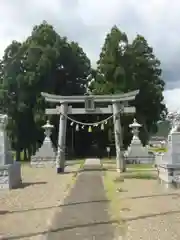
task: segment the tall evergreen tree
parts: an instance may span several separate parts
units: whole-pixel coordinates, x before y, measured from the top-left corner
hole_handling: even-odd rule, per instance
[[[126,80],[127,84],[127,90],[131,90],[138,89],[141,91],[140,92],[136,99],[134,104],[135,104],[137,112],[136,114],[139,121],[143,124],[144,128],[144,134],[145,134],[144,138],[147,139],[148,137],[148,133],[153,133],[157,131],[157,122],[165,117],[167,110],[165,105],[163,101],[163,94],[165,83],[162,78],[162,71],[160,67],[160,62],[154,54],[153,52],[153,48],[149,46],[147,42],[143,36],[137,35],[137,36],[132,43],[133,44],[129,44],[127,51],[127,58],[129,63],[126,70],[127,74]]]
[[[100,58],[97,63],[97,72],[96,81],[94,82],[95,86],[92,85],[92,89],[93,87],[96,92],[103,94],[106,93],[112,94],[113,93],[122,92],[124,88],[125,82],[125,73],[123,60],[125,51],[128,43],[128,40],[126,34],[120,31],[117,27],[118,26],[114,26],[109,34],[107,34],[104,45],[100,54]]]
[[[9,130],[14,147],[17,153],[17,160],[20,160],[20,152],[24,150],[26,158],[26,150],[28,150],[29,156],[35,151],[37,143],[42,140],[43,134],[41,127],[46,118],[44,110],[47,105],[41,96],[41,91],[63,95],[84,94],[86,89],[84,87],[86,82],[86,78],[91,71],[90,62],[83,50],[77,43],[68,41],[65,37],[61,37],[46,21],[41,24],[34,27],[30,36],[22,43],[14,41],[7,47],[0,65],[0,73],[1,85],[0,98],[2,111],[7,113],[10,119],[9,124]],[[57,121],[55,121],[56,125],[58,126]]]
[[[167,111],[163,101],[163,92],[165,83],[161,77],[160,61],[154,56],[153,50],[142,36],[138,35],[131,44],[128,41],[127,36],[124,32],[123,34],[115,25],[106,37],[104,45],[100,54],[100,58],[97,64],[97,69],[96,78],[91,87],[95,93],[104,94],[113,93],[126,92],[138,89],[141,91],[132,105],[135,105],[137,110],[136,115],[138,121],[144,125],[141,132],[141,138],[145,144],[151,132],[155,132],[157,129],[156,125],[157,121],[164,117]],[[129,132],[128,125],[133,118],[128,117],[122,117],[126,145],[129,143],[131,134]]]

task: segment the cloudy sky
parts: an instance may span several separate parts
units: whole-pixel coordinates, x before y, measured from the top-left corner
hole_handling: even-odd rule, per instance
[[[142,34],[148,40],[149,44],[153,47],[156,54],[161,61],[167,90],[164,93],[166,103],[171,110],[180,109],[180,101],[177,100],[180,93],[180,68],[178,69],[180,61],[179,57],[180,53],[180,27],[179,29],[180,16],[179,12],[180,8],[180,1],[176,0],[88,0],[0,0],[0,14],[1,18],[0,25],[0,56],[2,56],[4,49],[13,40],[24,40],[31,32],[33,25],[38,24],[45,20],[52,24],[61,35],[65,35],[71,40],[78,41],[94,64],[97,60],[106,34],[115,23],[121,30],[127,32],[130,42],[136,34]]]

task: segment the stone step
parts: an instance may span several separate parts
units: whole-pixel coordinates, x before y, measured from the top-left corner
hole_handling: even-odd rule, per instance
[[[97,170],[101,169],[102,165],[101,167],[101,162],[99,158],[88,158],[87,160],[86,158],[83,168],[85,170],[90,170],[93,169],[91,170],[97,169]]]

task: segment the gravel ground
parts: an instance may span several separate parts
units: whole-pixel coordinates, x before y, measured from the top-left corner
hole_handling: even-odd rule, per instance
[[[117,193],[119,200],[119,204],[121,204],[121,211],[120,215],[126,226],[127,231],[125,235],[122,239],[127,240],[168,240],[175,240],[180,239],[180,230],[179,226],[180,222],[180,189],[168,189],[158,183],[157,180],[131,179],[125,179],[124,183],[119,183],[121,191]],[[116,173],[112,172],[107,173],[112,175],[113,180]]]
[[[16,239],[30,239],[34,240],[39,239],[43,232],[47,230],[51,219],[54,215],[58,208],[59,212],[60,207],[69,190],[71,185],[73,185],[73,178],[80,166],[80,164],[76,164],[67,167],[67,171],[70,171],[70,173],[61,175],[57,175],[54,168],[32,168],[28,165],[22,165],[22,176],[23,184],[22,188],[16,189],[10,191],[6,190],[0,191],[0,239],[9,239],[7,240]]]

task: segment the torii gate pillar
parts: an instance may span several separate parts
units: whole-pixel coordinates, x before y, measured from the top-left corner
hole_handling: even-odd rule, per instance
[[[59,128],[58,139],[57,153],[56,160],[56,165],[57,173],[59,173],[64,172],[65,164],[65,157],[66,141],[66,137],[67,119],[65,116],[66,116],[68,111],[68,105],[66,102],[62,103],[61,102],[60,110],[62,114],[60,114]]]
[[[120,111],[121,107],[120,103],[115,101],[112,105],[113,105],[113,111],[114,129],[115,138],[116,156],[116,166],[117,172],[124,172],[125,170],[125,162],[123,156],[121,152],[122,142],[122,132],[120,116]]]

